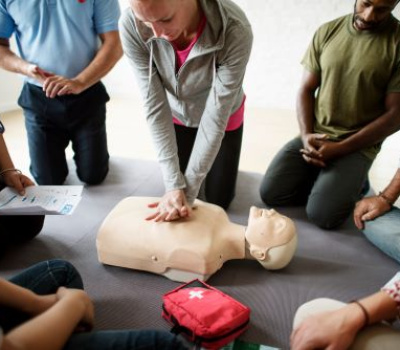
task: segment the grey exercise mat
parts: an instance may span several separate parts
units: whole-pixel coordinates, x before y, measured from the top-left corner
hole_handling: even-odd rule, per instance
[[[364,238],[350,222],[342,229],[333,231],[324,231],[308,223],[303,208],[286,208],[277,210],[295,220],[299,237],[299,247],[293,260],[285,269],[278,271],[266,271],[255,261],[230,261],[219,271],[209,279],[208,283],[222,290],[250,307],[252,311],[250,327],[241,339],[288,349],[293,316],[298,306],[307,301],[319,297],[329,297],[344,301],[348,301],[374,292],[394,275],[398,268],[398,264],[384,255]],[[82,201],[72,216],[47,216],[43,231],[37,238],[25,245],[9,252],[0,261],[0,275],[7,277],[32,264],[45,259],[60,258],[67,259],[78,268],[84,279],[86,289],[96,304],[96,329],[151,328],[170,329],[161,316],[161,295],[179,285],[163,277],[149,273],[102,265],[98,262],[95,241],[98,228],[111,209],[122,199],[128,196],[160,196],[163,192],[162,178],[156,162],[115,158],[111,160],[110,174],[103,185],[84,188]],[[238,180],[237,195],[228,212],[232,221],[246,225],[250,205],[263,206],[257,193],[262,174],[240,172]],[[76,177],[71,174],[67,184],[78,184]]]

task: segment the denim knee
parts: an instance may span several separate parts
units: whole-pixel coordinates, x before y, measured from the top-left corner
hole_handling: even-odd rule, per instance
[[[393,208],[391,211],[379,217],[374,220],[365,222],[365,226],[363,232],[367,239],[376,246],[380,249],[386,254],[400,263],[400,212],[398,208]]]
[[[89,185],[97,185],[103,182],[107,175],[109,171],[108,162],[107,165],[101,169],[81,169],[83,168],[77,169],[77,175],[80,180],[81,181]]]
[[[52,259],[47,262],[49,271],[54,278],[58,286],[64,286],[68,288],[84,289],[83,281],[78,271],[73,264],[65,260],[59,259]]]
[[[51,169],[44,170],[40,170],[34,165],[35,160],[32,160],[31,166],[30,167],[30,171],[33,177],[38,185],[63,185],[68,175],[68,171],[69,170],[65,171],[62,169],[56,169],[56,167],[51,167]]]

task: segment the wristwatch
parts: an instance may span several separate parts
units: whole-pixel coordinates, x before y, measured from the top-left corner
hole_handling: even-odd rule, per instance
[[[5,130],[4,126],[0,120],[0,134],[3,134]]]

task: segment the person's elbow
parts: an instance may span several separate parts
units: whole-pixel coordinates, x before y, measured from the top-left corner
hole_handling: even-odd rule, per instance
[[[304,69],[300,84],[298,91],[298,95],[310,95],[314,96],[315,92],[320,86],[320,77],[317,73],[310,70]]]
[[[392,93],[387,95],[385,103],[386,113],[389,117],[388,119],[387,117],[388,123],[388,127],[392,133],[393,132],[398,131],[400,128],[400,93],[395,92],[397,93]]]
[[[115,53],[114,53],[116,61],[116,62],[120,60],[122,58],[123,54],[123,50],[122,45],[120,40],[119,39],[117,44],[116,42]]]
[[[103,42],[103,44],[102,49],[107,60],[110,65],[113,66],[120,60],[123,54],[123,52],[121,40],[118,31],[115,31],[104,34],[100,36]]]
[[[396,132],[400,130],[400,108],[396,107],[393,107],[389,112],[391,116],[390,121],[390,129],[393,131],[391,132]]]
[[[115,42],[110,50],[109,60],[108,60],[112,67],[120,60],[123,55],[123,51],[122,46],[120,41],[118,39],[118,42]]]

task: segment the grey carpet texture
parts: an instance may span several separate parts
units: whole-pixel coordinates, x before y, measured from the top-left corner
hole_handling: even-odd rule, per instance
[[[254,261],[237,260],[228,262],[208,280],[209,284],[222,290],[251,308],[250,328],[240,338],[244,340],[288,349],[293,317],[296,310],[301,304],[315,298],[326,297],[347,301],[359,298],[376,291],[395,274],[399,267],[396,262],[387,257],[371,244],[356,229],[350,220],[341,229],[330,231],[321,230],[308,222],[303,208],[277,208],[279,212],[293,219],[297,228],[299,243],[295,256],[287,267],[278,271],[267,271]],[[0,261],[0,275],[4,277],[11,276],[27,266],[46,259],[61,258],[72,262],[82,274],[86,290],[95,303],[96,315],[95,329],[157,328],[168,330],[169,326],[161,317],[161,298],[163,294],[180,285],[161,276],[145,272],[103,265],[98,262],[95,243],[97,232],[104,218],[119,201],[128,196],[161,196],[163,192],[161,173],[156,162],[116,158],[111,158],[109,176],[101,186],[85,187],[82,200],[75,212],[70,216],[47,216],[43,232],[29,243],[8,252]],[[250,205],[265,207],[261,201],[258,192],[262,174],[240,172],[237,185],[237,194],[228,212],[232,221],[246,226]],[[67,184],[79,184],[72,168]]]

